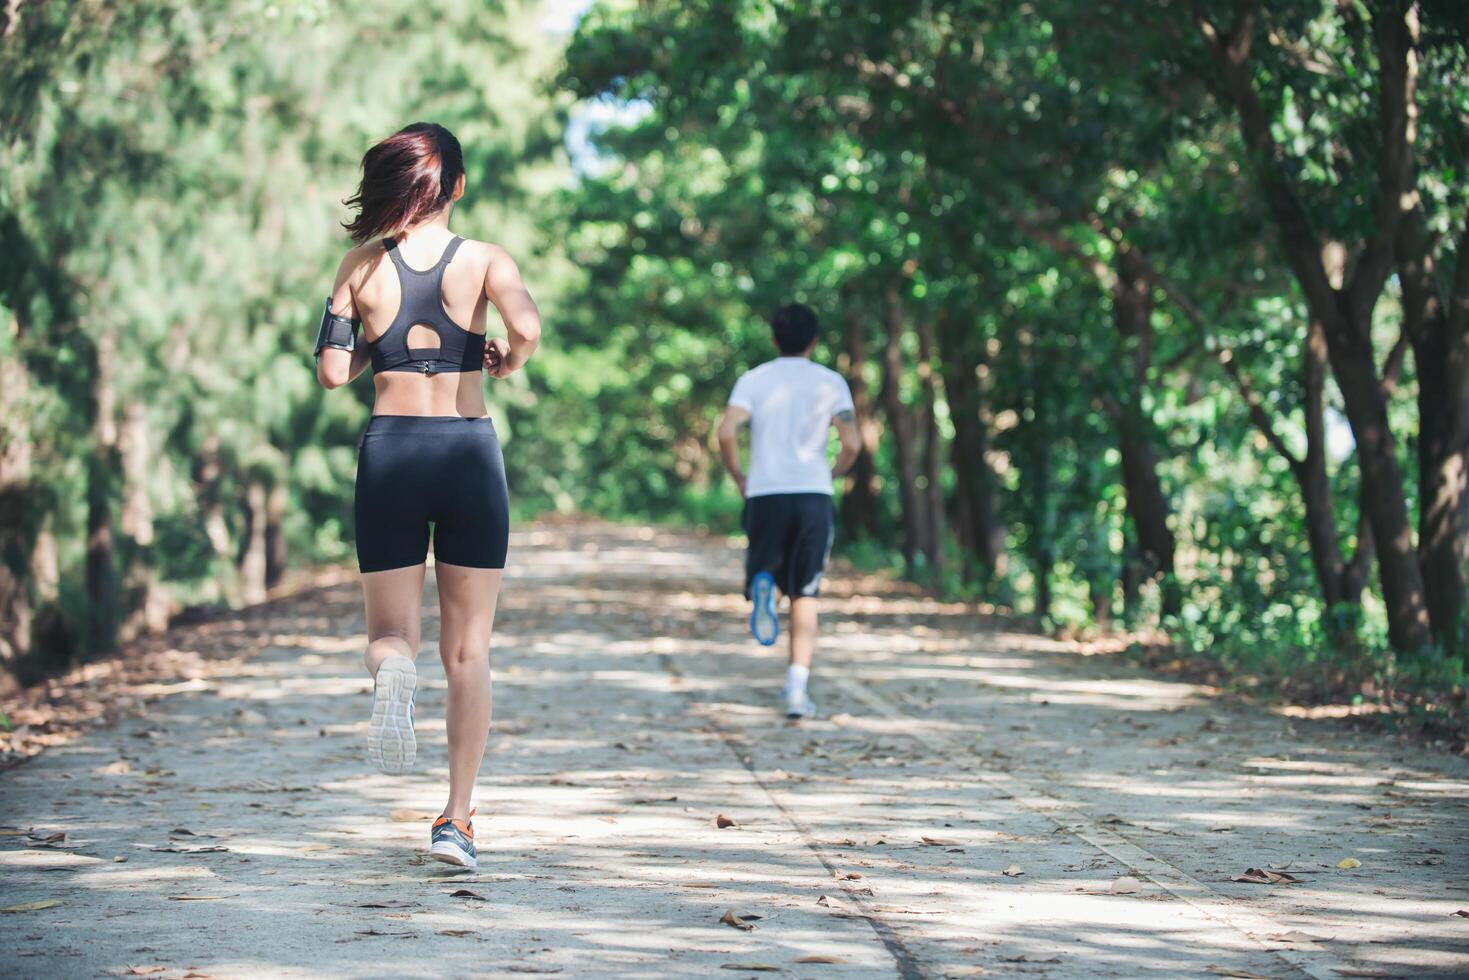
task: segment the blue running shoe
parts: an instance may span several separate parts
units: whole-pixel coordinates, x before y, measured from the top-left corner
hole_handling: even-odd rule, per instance
[[[469,869],[477,868],[477,851],[475,846],[472,822],[455,820],[445,815],[438,818],[432,825],[430,854],[434,859],[448,864]],[[470,812],[471,819],[475,811]]]
[[[779,635],[779,622],[777,612],[776,586],[772,574],[763,571],[755,575],[751,583],[751,595],[753,606],[750,623],[752,633],[757,642],[766,646],[775,645]]]

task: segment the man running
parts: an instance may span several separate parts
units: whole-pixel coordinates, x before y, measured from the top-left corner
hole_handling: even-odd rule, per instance
[[[743,525],[748,537],[745,595],[754,601],[751,629],[760,643],[773,646],[779,633],[776,589],[790,598],[790,660],[783,692],[788,718],[808,717],[817,710],[806,692],[817,633],[817,594],[830,555],[835,517],[832,499],[832,478],[844,475],[859,456],[860,442],[849,385],[838,373],[810,361],[819,326],[813,310],[794,302],[777,310],[770,324],[780,356],[745,373],[735,384],[718,432],[723,461],[745,498]],[[740,462],[739,429],[748,422],[751,428],[751,465],[747,477]],[[834,465],[828,465],[829,435],[835,424],[841,446]]]

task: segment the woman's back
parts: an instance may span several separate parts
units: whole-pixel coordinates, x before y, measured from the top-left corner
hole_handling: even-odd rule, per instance
[[[486,287],[491,264],[506,257],[501,249],[484,242],[460,239],[436,224],[400,238],[369,242],[349,254],[355,273],[350,276],[354,305],[374,360],[375,414],[479,417],[486,413],[480,369],[489,304]],[[458,371],[438,357],[443,351],[457,358],[461,347],[468,353]],[[402,361],[405,352],[416,356],[385,371],[382,362]],[[436,314],[443,332],[431,325]]]

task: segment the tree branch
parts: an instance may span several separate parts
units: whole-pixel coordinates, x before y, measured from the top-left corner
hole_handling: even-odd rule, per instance
[[[1269,206],[1279,229],[1286,255],[1313,309],[1324,315],[1334,306],[1336,295],[1321,258],[1319,241],[1296,191],[1281,169],[1282,152],[1271,133],[1268,115],[1253,86],[1248,67],[1251,38],[1254,26],[1253,0],[1236,0],[1234,24],[1225,35],[1202,13],[1196,16],[1197,25],[1204,37],[1224,80],[1225,91],[1236,108],[1244,141],[1253,158]]]
[[[1353,310],[1370,310],[1392,269],[1399,224],[1405,210],[1411,207],[1412,145],[1414,130],[1417,64],[1413,49],[1417,33],[1417,18],[1399,2],[1389,3],[1390,12],[1374,12],[1372,24],[1379,65],[1379,99],[1378,118],[1381,140],[1378,156],[1378,199],[1374,208],[1373,232],[1368,238],[1345,290]]]

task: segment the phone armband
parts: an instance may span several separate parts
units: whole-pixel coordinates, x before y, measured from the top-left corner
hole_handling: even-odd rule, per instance
[[[357,334],[361,324],[360,319],[350,319],[332,312],[330,296],[325,303],[315,347],[315,356],[319,357],[323,349],[330,348],[351,352],[355,349]]]

